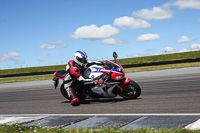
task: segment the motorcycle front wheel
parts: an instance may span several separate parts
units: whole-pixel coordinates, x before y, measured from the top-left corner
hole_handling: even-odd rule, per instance
[[[118,92],[118,95],[126,99],[134,99],[138,98],[141,94],[141,89],[139,85],[135,82],[131,80],[129,83],[125,84],[125,86],[126,90],[121,90],[121,88]]]

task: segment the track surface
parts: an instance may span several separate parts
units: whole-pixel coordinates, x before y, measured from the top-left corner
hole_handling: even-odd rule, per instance
[[[88,100],[79,106],[75,107],[72,107],[69,101],[62,97],[59,89],[54,89],[52,84],[47,85],[18,87],[0,88],[0,114],[64,114],[105,114],[132,113],[130,114],[139,113],[200,113],[200,71],[198,72],[189,74],[189,73],[170,75],[165,75],[159,76],[135,77],[129,74],[130,78],[135,81],[141,86],[142,92],[141,96],[135,100],[125,100],[119,97],[111,99]]]

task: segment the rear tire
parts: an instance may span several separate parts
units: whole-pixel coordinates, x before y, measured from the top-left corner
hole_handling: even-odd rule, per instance
[[[70,100],[70,99],[65,88],[64,89],[64,84],[62,84],[60,88],[61,93],[66,99]]]
[[[119,95],[124,98],[127,99],[134,99],[138,98],[141,94],[141,89],[139,85],[135,82],[131,80],[129,83],[125,84],[126,90],[119,89],[121,90],[118,91],[118,95]]]

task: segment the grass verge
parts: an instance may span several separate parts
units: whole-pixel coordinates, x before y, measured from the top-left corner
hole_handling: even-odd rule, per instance
[[[179,53],[171,54],[159,55],[153,56],[141,57],[133,58],[117,59],[117,62],[122,65],[131,64],[149,63],[150,62],[168,61],[176,60],[189,59],[200,58],[200,51],[194,51],[190,52]],[[66,65],[57,65],[55,66],[50,66],[36,67],[22,68],[14,69],[0,70],[0,75],[16,74],[21,73],[41,72],[46,71],[52,71],[61,70],[65,69]]]
[[[27,73],[38,72],[51,71],[62,70],[66,68],[66,65],[57,65],[55,66],[49,66],[35,67],[24,68],[12,69],[0,70],[0,75],[17,74],[22,73]]]
[[[3,133],[200,133],[200,130],[194,130],[194,131],[183,129],[161,129],[157,130],[149,128],[142,128],[135,130],[123,130],[116,128],[112,127],[99,129],[70,129],[58,128],[40,127],[28,127],[20,126],[19,124],[16,124],[12,125],[0,125],[0,132]]]
[[[167,61],[180,60],[185,59],[189,59],[200,58],[200,51],[194,51],[190,52],[178,53],[171,54],[159,55],[151,56],[141,57],[133,58],[119,59],[116,61],[122,65],[127,64],[133,64],[148,63],[152,62]]]
[[[172,69],[181,68],[196,67],[200,67],[200,62],[195,62],[193,63],[186,63],[172,64],[162,65],[152,66],[138,67],[126,68],[124,69],[125,73],[135,72],[150,71],[159,70]]]
[[[18,82],[33,81],[42,80],[46,80],[53,79],[53,74],[49,74],[45,75],[41,75],[27,76],[12,77],[2,78],[0,78],[0,83],[9,83]]]
[[[125,73],[135,72],[148,71],[160,70],[171,69],[179,68],[196,67],[200,67],[200,62],[195,62],[193,63],[186,63],[174,64],[164,65],[152,66],[140,67],[126,68],[124,69]],[[12,77],[4,78],[0,78],[0,83],[5,83],[20,82],[29,81],[44,80],[48,80],[53,78],[53,74],[49,74],[45,75],[41,75],[27,76]]]

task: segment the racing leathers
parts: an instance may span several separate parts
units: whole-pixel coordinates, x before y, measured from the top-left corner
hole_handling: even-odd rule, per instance
[[[76,93],[74,89],[74,88],[76,84],[76,82],[86,82],[93,81],[93,79],[85,79],[82,75],[85,69],[90,66],[95,64],[100,65],[104,64],[102,63],[104,62],[93,62],[89,61],[87,62],[87,66],[84,67],[77,64],[74,60],[70,60],[67,65],[66,67],[66,71],[68,72],[64,79],[64,86],[67,92],[69,97],[70,97],[71,103],[74,107],[75,106],[80,104],[80,102],[77,96],[76,97]]]

